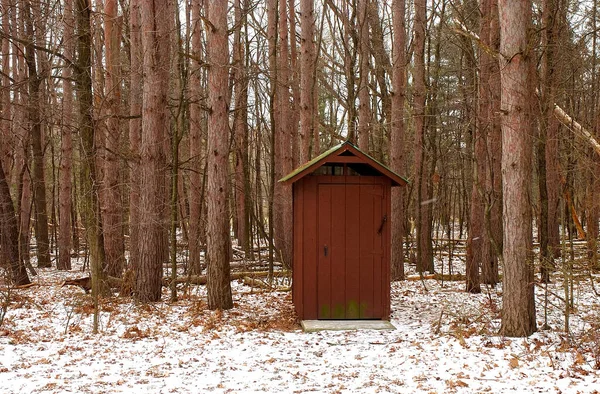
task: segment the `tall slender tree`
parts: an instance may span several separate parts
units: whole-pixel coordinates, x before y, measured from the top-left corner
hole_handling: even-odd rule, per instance
[[[405,146],[404,110],[406,83],[405,71],[406,63],[406,39],[405,14],[406,4],[405,0],[393,0],[392,5],[393,31],[393,58],[391,110],[390,145],[390,157],[391,169],[402,175],[405,170]],[[403,242],[405,234],[404,200],[405,196],[404,188],[399,187],[392,190],[392,251],[391,274],[392,280],[399,280],[404,279],[404,253]]]
[[[508,336],[527,336],[536,331],[533,270],[532,240],[532,220],[530,186],[532,178],[532,163],[533,113],[532,104],[533,92],[531,80],[532,64],[533,60],[529,40],[532,6],[531,0],[516,2],[506,0],[499,0],[500,30],[500,63],[502,90],[501,97],[501,120],[503,152],[502,156],[504,232],[503,249],[503,291],[502,334]]]
[[[207,185],[208,223],[206,232],[207,246],[206,256],[207,262],[207,281],[208,303],[209,309],[229,309],[233,307],[230,279],[230,273],[229,216],[227,203],[228,185],[227,179],[228,175],[229,135],[227,88],[229,53],[227,31],[227,2],[216,2],[210,1],[208,5],[208,12],[209,28],[207,32],[207,55],[210,66],[208,71],[209,109],[208,136]]]
[[[130,115],[129,128],[130,169],[129,174],[130,187],[129,198],[129,233],[130,237],[129,248],[129,270],[136,273],[139,262],[139,243],[141,214],[140,209],[140,180],[139,176],[140,170],[140,150],[142,134],[142,72],[143,60],[141,28],[140,0],[131,0],[129,9],[130,39],[130,66],[129,111]]]
[[[316,128],[316,110],[314,106],[316,63],[316,46],[314,41],[315,25],[314,0],[301,0],[300,5],[300,14],[301,18],[300,23],[301,30],[300,39],[301,39],[300,46],[301,51],[300,56],[300,130],[299,134],[301,142],[300,145],[300,162],[303,163],[307,161],[311,158],[311,140],[318,131]]]
[[[62,105],[61,144],[61,152],[59,176],[60,178],[59,201],[59,222],[60,224],[58,237],[59,249],[59,257],[57,263],[57,269],[71,270],[71,260],[72,228],[71,224],[72,206],[72,154],[73,107],[72,68],[70,64],[65,64],[62,71],[63,96]],[[66,0],[64,4],[63,18],[65,40],[64,41],[64,55],[70,62],[74,57],[74,27],[73,0]]]
[[[102,202],[103,226],[104,230],[107,270],[108,276],[121,277],[124,266],[124,231],[120,184],[120,161],[121,131],[119,118],[121,105],[120,70],[120,42],[122,18],[117,15],[117,0],[105,0],[104,9],[105,74],[106,72],[105,85],[106,109],[107,118],[106,123],[105,145],[106,151],[104,155],[103,187],[101,192]]]
[[[168,226],[166,220],[168,212],[165,146],[166,131],[169,125],[167,109],[167,96],[169,88],[169,80],[171,20],[174,16],[170,14],[169,1],[150,0],[140,2],[143,56],[143,77],[142,134],[140,151],[141,155],[140,170],[140,210],[145,214],[140,222],[139,246],[139,263],[136,274],[135,297],[142,302],[152,302],[160,300],[161,295],[163,264],[167,262],[168,255],[167,234]]]
[[[30,283],[24,263],[19,252],[18,231],[18,225],[8,183],[3,168],[2,162],[0,159],[0,258],[7,261],[10,269],[10,280],[15,285],[25,285]]]
[[[415,133],[414,166],[415,209],[416,215],[417,270],[421,272],[428,270],[433,271],[433,257],[431,241],[431,230],[430,207],[428,182],[429,182],[426,148],[427,142],[425,136],[426,127],[425,123],[426,99],[425,71],[425,50],[427,17],[425,0],[414,0],[415,11],[414,16],[414,55],[413,86],[413,112]]]
[[[365,152],[369,153],[369,136],[371,129],[372,118],[370,100],[369,85],[369,60],[370,56],[369,33],[369,26],[367,18],[369,4],[369,0],[359,0],[358,24],[359,36],[359,53],[360,57],[359,66],[359,84],[358,88],[359,108],[359,115],[358,140],[360,149]]]
[[[202,28],[202,16],[201,12],[203,5],[203,0],[195,0],[192,2],[191,17],[192,29],[191,46],[193,55],[191,60],[190,69],[190,139],[189,143],[191,170],[190,174],[189,217],[189,269],[191,274],[198,274],[202,271],[200,255],[202,241],[205,237],[205,229],[202,222],[203,200],[202,184],[204,171],[202,167],[204,152],[202,140],[205,130],[202,107],[203,87],[202,83],[203,71],[201,65],[203,61]]]
[[[29,99],[28,112],[31,131],[31,146],[33,158],[32,180],[35,208],[35,217],[34,228],[36,236],[38,267],[51,267],[50,258],[46,193],[46,185],[44,171],[43,129],[42,125],[40,88],[42,83],[41,76],[37,74],[38,66],[36,57],[35,38],[31,2],[28,0],[24,2],[24,13],[25,31],[28,38],[25,47],[25,56],[28,72],[28,95]]]

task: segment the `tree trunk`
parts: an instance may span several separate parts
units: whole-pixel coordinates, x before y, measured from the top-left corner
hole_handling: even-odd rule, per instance
[[[469,226],[469,230],[467,242],[466,265],[466,292],[477,293],[481,292],[480,281],[480,267],[482,263],[486,235],[484,226],[485,216],[486,156],[487,127],[489,102],[485,96],[489,75],[487,71],[485,62],[490,61],[489,56],[482,50],[479,58],[480,82],[478,86],[475,73],[476,67],[473,51],[469,39],[463,43],[467,49],[465,54],[467,65],[466,75],[467,85],[467,100],[471,101],[468,106],[469,118],[475,126],[472,130],[473,162],[472,169],[471,200]],[[481,8],[484,17],[481,21],[481,37],[485,36],[487,27],[485,17],[488,12],[489,3],[485,2]],[[479,87],[479,115],[475,109],[474,98]],[[464,10],[468,12],[473,10]]]
[[[481,112],[479,118],[487,132],[487,160],[485,212],[485,228],[486,242],[482,251],[481,272],[481,281],[486,284],[493,285],[499,282],[498,262],[502,254],[502,239],[503,235],[502,216],[502,173],[501,169],[502,147],[502,136],[499,119],[500,105],[500,74],[497,61],[486,52],[482,50],[483,66],[486,70],[486,82],[482,81],[480,85],[482,99],[486,102],[484,109],[486,113]],[[486,7],[486,14],[483,19],[487,32],[481,37],[489,48],[497,52],[499,47],[498,5],[496,0],[486,0],[490,2]]]
[[[189,274],[198,275],[202,271],[200,255],[202,242],[205,233],[205,229],[202,222],[203,196],[202,192],[204,147],[202,142],[204,125],[201,104],[203,94],[202,83],[202,75],[203,71],[201,67],[203,54],[202,39],[202,23],[201,16],[202,0],[193,0],[192,5],[192,14],[191,19],[193,25],[191,43],[193,55],[190,66],[190,140],[189,144],[191,169],[190,177],[189,210]]]
[[[369,153],[369,135],[371,131],[371,124],[372,120],[369,89],[369,60],[370,56],[369,43],[369,29],[367,19],[368,0],[359,0],[359,13],[358,24],[360,49],[359,54],[360,58],[359,65],[359,74],[360,76],[358,89],[359,107],[359,116],[358,139],[359,147],[364,153]]]
[[[210,2],[208,6],[208,15],[211,25],[207,33],[207,53],[210,66],[208,73],[209,107],[208,140],[208,153],[207,169],[208,173],[207,196],[208,208],[207,245],[206,257],[207,261],[207,279],[208,305],[209,309],[231,309],[233,305],[230,281],[229,253],[230,249],[229,226],[229,217],[227,203],[228,176],[227,171],[229,134],[227,102],[226,101],[229,57],[227,35],[227,2]]]
[[[500,63],[502,90],[501,103],[502,116],[501,120],[503,153],[502,158],[504,231],[503,252],[504,269],[503,288],[502,334],[508,336],[528,336],[536,331],[532,245],[532,221],[530,188],[532,177],[532,163],[533,111],[533,87],[531,83],[531,62],[533,61],[529,46],[529,37],[532,1],[513,2],[508,0],[499,0],[499,8],[501,37],[500,50],[501,56]]]
[[[279,3],[279,44],[278,69],[278,80],[280,88],[278,93],[279,107],[279,123],[277,139],[276,143],[279,143],[279,161],[276,166],[281,169],[281,173],[284,177],[293,170],[292,139],[296,137],[292,132],[292,109],[290,103],[290,71],[291,69],[289,59],[290,55],[289,48],[289,37],[287,5],[286,1],[281,0]],[[278,194],[280,198],[282,222],[282,232],[278,235],[281,239],[280,244],[281,256],[284,266],[291,267],[292,263],[292,235],[293,231],[292,212],[292,186],[288,184],[284,184],[277,182],[276,187],[280,189]],[[281,178],[276,177],[276,181]]]
[[[103,156],[104,160],[104,171],[102,196],[102,209],[106,259],[106,271],[109,276],[121,277],[124,266],[124,240],[123,217],[120,186],[120,175],[119,156],[121,141],[121,134],[119,118],[121,102],[120,81],[120,52],[121,18],[117,16],[117,0],[106,0],[104,7],[104,31],[106,75],[105,90],[107,116],[105,142],[106,152]]]
[[[428,218],[428,208],[424,206],[432,203],[428,197],[427,167],[425,132],[425,101],[426,97],[425,86],[425,63],[424,59],[425,53],[426,11],[426,0],[414,0],[415,13],[414,20],[414,34],[413,111],[415,134],[415,147],[414,151],[415,165],[415,180],[414,187],[416,191],[415,196],[417,251],[417,269],[419,273],[431,269],[433,262],[431,242],[431,224]]]
[[[20,257],[19,244],[18,225],[8,183],[3,168],[2,162],[0,159],[0,257],[2,260],[6,259],[10,268],[10,279],[13,285],[25,285],[30,283],[24,263]],[[0,142],[0,148],[4,145]]]
[[[51,267],[49,247],[48,220],[46,202],[46,191],[44,175],[44,155],[42,145],[42,120],[40,114],[41,107],[40,96],[40,90],[41,80],[37,72],[36,55],[34,47],[34,34],[32,18],[30,6],[30,1],[25,1],[24,6],[26,33],[29,42],[25,45],[25,58],[29,74],[28,80],[29,96],[29,101],[28,106],[31,137],[31,145],[33,156],[32,183],[35,206],[35,217],[34,228],[36,237],[37,249],[38,267]]]
[[[403,174],[405,170],[405,156],[404,143],[405,139],[404,120],[404,109],[406,82],[405,74],[406,60],[406,50],[405,11],[406,5],[405,0],[394,0],[392,4],[393,32],[393,60],[390,137],[390,159],[391,169],[399,174]],[[392,280],[404,280],[404,251],[403,244],[405,233],[405,207],[404,200],[406,196],[404,187],[397,187],[392,189],[392,218],[391,222],[392,228],[392,251],[391,274]]]
[[[57,268],[63,270],[71,270],[71,262],[72,227],[71,223],[72,203],[72,152],[73,106],[72,71],[71,65],[65,64],[62,71],[62,84],[63,88],[61,138],[60,182],[59,197],[59,223],[60,223],[58,240],[59,248],[59,257],[57,263]],[[74,36],[74,23],[73,4],[72,0],[66,0],[64,6],[64,25],[65,45],[64,54],[67,59],[73,60],[74,56],[74,50],[73,46]]]
[[[311,139],[317,131],[315,127],[316,117],[316,110],[314,107],[315,83],[315,64],[316,52],[314,40],[315,28],[314,0],[301,0],[300,5],[301,26],[300,65],[300,140],[300,164],[304,163],[310,160],[311,156],[311,148],[310,150]]]
[[[130,115],[129,128],[130,169],[129,176],[130,187],[129,200],[129,270],[136,272],[139,265],[139,245],[141,212],[140,211],[140,150],[142,134],[142,74],[143,58],[141,30],[140,0],[131,0],[129,12],[130,34],[130,77],[129,100],[129,111]]]
[[[1,38],[2,58],[1,68],[3,74],[0,80],[1,84],[0,103],[0,137],[4,142],[0,150],[0,160],[5,167],[7,181],[10,181],[11,177],[10,171],[12,167],[13,154],[12,149],[13,134],[11,130],[12,116],[11,112],[10,69],[10,57],[11,59],[9,35]],[[2,6],[4,10],[1,16],[2,30],[7,34],[11,33],[10,19],[8,10],[10,6],[10,0],[2,0]]]
[[[144,213],[144,218],[140,223],[139,248],[139,266],[136,275],[135,297],[142,302],[160,301],[161,296],[161,282],[163,267],[168,255],[166,214],[168,210],[166,186],[165,132],[169,126],[167,107],[167,96],[169,85],[170,45],[170,19],[174,16],[169,13],[168,1],[149,0],[140,3],[143,53],[143,91],[141,157],[140,211]]]

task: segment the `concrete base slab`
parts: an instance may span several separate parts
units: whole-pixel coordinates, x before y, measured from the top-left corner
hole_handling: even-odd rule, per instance
[[[358,330],[395,330],[396,328],[389,321],[375,320],[302,320],[301,323],[304,332],[331,331]]]

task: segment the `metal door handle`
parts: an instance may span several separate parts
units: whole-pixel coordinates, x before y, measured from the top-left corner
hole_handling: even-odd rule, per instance
[[[324,256],[327,257],[328,255],[328,246],[326,245],[324,245]]]

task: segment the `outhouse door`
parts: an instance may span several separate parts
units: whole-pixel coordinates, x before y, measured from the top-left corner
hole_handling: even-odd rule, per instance
[[[365,184],[360,183],[318,184],[318,214],[317,223],[318,234],[317,301],[318,319],[381,319],[384,315],[382,282],[383,268],[383,230],[387,223],[384,201],[384,188],[381,183]]]

